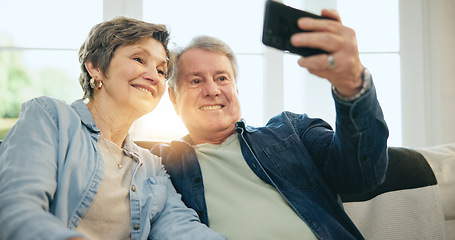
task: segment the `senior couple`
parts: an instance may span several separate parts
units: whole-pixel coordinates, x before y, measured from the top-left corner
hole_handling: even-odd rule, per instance
[[[387,165],[386,144],[388,132],[376,95],[371,75],[360,62],[354,31],[342,25],[336,11],[323,10],[321,15],[337,20],[298,19],[298,27],[314,32],[292,35],[291,42],[294,46],[321,48],[329,53],[299,59],[298,64],[318,76],[330,81],[337,114],[335,130],[323,120],[291,112],[283,112],[274,117],[263,127],[249,127],[241,117],[237,85],[237,63],[233,51],[221,40],[205,36],[195,38],[189,45],[172,55],[167,48],[169,34],[164,26],[122,17],[95,25],[78,53],[82,70],[80,81],[85,96],[70,105],[49,97],[39,97],[24,103],[17,123],[10,131],[0,147],[0,239],[292,239],[363,239],[361,234],[343,210],[337,194],[363,192],[373,189],[384,180]],[[166,79],[169,87],[169,95],[175,109],[190,133],[182,139],[148,149],[138,147],[127,132],[135,120],[154,109],[164,92]]]

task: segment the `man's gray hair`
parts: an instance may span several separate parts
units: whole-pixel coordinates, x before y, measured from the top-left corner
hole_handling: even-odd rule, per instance
[[[179,60],[183,53],[191,49],[202,49],[210,51],[215,53],[219,53],[225,55],[230,61],[232,65],[234,72],[234,78],[237,82],[238,69],[237,60],[235,55],[232,49],[224,42],[217,38],[209,36],[198,36],[193,38],[189,45],[183,48],[179,48],[173,51],[173,57],[174,62],[171,76],[167,82],[169,87],[177,90],[177,81],[179,73]]]

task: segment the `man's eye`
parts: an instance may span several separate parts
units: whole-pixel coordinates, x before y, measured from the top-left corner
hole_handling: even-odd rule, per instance
[[[219,77],[220,82],[221,81],[224,81],[228,79],[225,77]]]
[[[200,83],[200,80],[196,79],[195,79],[191,81],[192,84],[196,84]]]
[[[141,58],[137,57],[132,59],[140,63],[143,63],[143,60]]]

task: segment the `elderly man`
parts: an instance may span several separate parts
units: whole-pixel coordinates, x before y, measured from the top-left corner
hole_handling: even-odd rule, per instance
[[[176,188],[182,195],[183,201],[198,212],[201,221],[232,239],[362,239],[363,237],[343,210],[338,197],[340,193],[359,193],[373,189],[384,180],[387,164],[386,144],[388,132],[370,75],[360,62],[354,32],[341,24],[338,14],[334,11],[323,10],[322,15],[339,21],[303,18],[298,21],[300,29],[315,31],[311,33],[299,33],[292,36],[291,42],[294,46],[321,48],[329,53],[299,59],[299,65],[306,68],[312,73],[331,81],[337,116],[335,132],[324,120],[310,118],[305,114],[283,112],[270,120],[265,127],[248,127],[241,118],[236,78],[237,64],[232,50],[220,40],[210,37],[198,37],[188,46],[177,53],[173,75],[169,83],[169,94],[174,107],[189,131],[189,135],[180,140],[153,147],[152,152],[161,156]]]

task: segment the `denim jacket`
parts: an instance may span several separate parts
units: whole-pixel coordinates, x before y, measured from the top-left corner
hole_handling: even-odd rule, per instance
[[[98,139],[102,136],[83,100],[78,100],[70,106],[58,100],[47,97],[40,97],[24,103],[17,123],[10,131],[0,146],[0,239],[65,239],[81,235],[75,230],[79,222],[93,201],[104,175],[104,164],[98,144]],[[132,139],[128,135],[124,147],[124,153],[132,157],[133,161],[130,195],[131,221],[131,239],[225,239],[200,223],[195,212],[184,205],[179,194],[175,190],[159,158],[140,148],[133,143]]]
[[[374,84],[371,89],[354,102],[345,102],[334,95],[337,116],[335,132],[324,120],[310,118],[306,115],[284,112],[270,120],[265,127],[248,127],[243,120],[235,123],[244,159],[255,174],[264,181],[277,189],[295,211],[319,239],[364,239],[343,209],[338,194],[350,194],[363,192],[374,189],[384,180],[388,161],[386,149],[388,130],[379,104],[377,100]],[[187,135],[183,140],[155,146],[151,152],[161,156],[175,187],[182,195],[183,201],[190,207],[195,209],[203,223],[209,224],[204,194],[203,179],[196,154],[191,145],[191,139]]]

